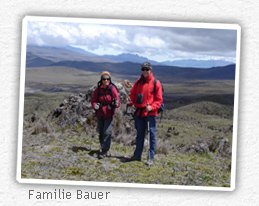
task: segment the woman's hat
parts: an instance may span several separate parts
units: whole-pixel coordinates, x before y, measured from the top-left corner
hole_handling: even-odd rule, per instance
[[[109,72],[108,71],[105,71],[101,72],[100,76],[101,74],[101,78],[111,78],[111,76]]]

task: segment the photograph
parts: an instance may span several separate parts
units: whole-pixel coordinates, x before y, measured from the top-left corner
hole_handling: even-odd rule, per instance
[[[235,24],[136,20],[27,16],[22,21],[20,73],[19,115],[17,165],[17,181],[21,183],[52,184],[172,189],[234,191],[236,182],[236,166],[240,52],[241,27]]]

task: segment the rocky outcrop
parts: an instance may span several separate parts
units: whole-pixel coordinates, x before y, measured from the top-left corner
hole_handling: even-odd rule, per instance
[[[82,93],[74,94],[70,96],[63,100],[57,108],[50,112],[48,116],[48,120],[53,122],[59,126],[62,130],[71,129],[75,131],[82,131],[82,129],[88,133],[93,133],[96,129],[96,121],[95,112],[91,105],[91,99],[93,91],[97,88],[94,86],[90,87],[85,94]],[[121,104],[120,108],[116,109],[114,117],[113,126],[113,130],[114,140],[118,142],[122,142],[126,144],[130,144],[134,141],[135,137],[135,133],[134,124],[132,117],[134,110],[126,106],[129,97],[129,89],[130,83],[125,81],[124,83],[115,83],[117,89],[118,87]]]
[[[187,146],[182,147],[180,150],[186,152],[188,152],[193,153],[191,152],[198,153],[210,153],[210,152],[218,154],[222,156],[230,156],[231,154],[231,146],[227,138],[221,137],[215,137],[208,139],[204,139],[198,140],[192,144]]]

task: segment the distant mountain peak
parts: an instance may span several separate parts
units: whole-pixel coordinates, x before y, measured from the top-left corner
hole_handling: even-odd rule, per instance
[[[161,62],[161,64],[170,66],[185,67],[202,68],[208,68],[224,66],[230,65],[235,63],[232,62],[223,60],[206,60],[188,59],[185,59],[181,60],[167,61]]]
[[[154,61],[140,55],[136,54],[126,53],[121,53],[123,54],[115,55],[104,55],[100,57],[108,58],[115,61],[122,62],[129,62],[138,63],[142,64],[143,62],[148,61],[152,64],[156,65],[160,64],[158,62]]]
[[[159,62],[149,59],[148,58],[135,53],[123,53],[116,55],[99,55],[86,51],[83,49],[69,45],[63,47],[28,45],[27,48],[27,53],[30,52],[32,54],[42,58],[48,60],[55,62],[64,61],[77,61],[100,62],[106,62],[119,63],[128,62],[140,64],[144,62],[148,61],[154,66],[162,65],[167,66],[181,67],[188,68],[201,68],[205,69],[209,68],[225,66],[236,63],[223,60],[200,60],[192,59],[174,60]]]

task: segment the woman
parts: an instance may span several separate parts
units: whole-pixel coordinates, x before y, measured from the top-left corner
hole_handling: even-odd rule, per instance
[[[101,148],[99,153],[98,156],[99,159],[102,159],[107,156],[107,152],[109,151],[111,143],[112,129],[112,122],[114,113],[116,108],[118,108],[120,105],[119,93],[117,88],[111,81],[111,76],[109,72],[105,71],[101,73],[101,78],[99,82],[98,81],[98,86],[93,93],[91,103],[93,108],[96,112],[99,135],[100,146]]]

